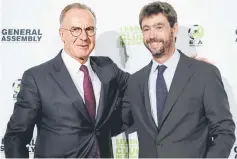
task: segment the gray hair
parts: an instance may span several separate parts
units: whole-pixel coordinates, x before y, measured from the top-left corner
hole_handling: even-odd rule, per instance
[[[96,21],[96,17],[95,14],[92,10],[91,8],[84,4],[80,3],[74,3],[67,5],[61,12],[59,19],[60,25],[61,25],[64,19],[66,13],[71,9],[77,8],[78,9],[85,9],[89,11],[93,16],[95,19]]]

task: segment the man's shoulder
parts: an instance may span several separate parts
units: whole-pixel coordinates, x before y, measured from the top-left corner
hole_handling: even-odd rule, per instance
[[[133,80],[137,80],[135,81],[139,80],[144,79],[145,76],[148,75],[151,68],[151,61],[150,63],[143,67],[139,70],[137,71],[132,74],[131,75],[131,79]]]
[[[204,61],[193,58],[190,57],[181,52],[181,54],[180,58],[181,58],[186,59],[184,60],[183,60],[179,59],[184,62],[184,61],[188,61],[190,62],[187,62],[192,64],[192,68],[197,72],[206,73],[210,72],[209,73],[214,70],[218,70],[218,69],[214,64]]]
[[[209,73],[213,71],[213,70],[215,71],[219,71],[219,69],[214,64],[203,61],[198,60],[196,59],[190,58],[192,61],[193,67],[194,67],[196,71],[203,73]]]
[[[47,74],[51,69],[53,65],[56,61],[56,57],[53,58],[48,60],[37,65],[31,67],[26,70],[25,72],[30,72],[34,74],[45,74],[43,73]],[[57,56],[59,56],[58,54]]]
[[[90,56],[91,60],[98,65],[104,65],[113,63],[113,61],[111,60],[112,59],[107,56]]]
[[[211,63],[204,61],[203,61],[193,58],[183,55],[185,56],[181,56],[187,59],[186,60],[182,60],[183,62],[188,60],[191,65],[188,65],[190,69],[194,72],[195,77],[199,79],[200,83],[201,81],[205,82],[209,81],[209,79],[221,78],[221,74],[219,69],[218,68],[218,67]]]

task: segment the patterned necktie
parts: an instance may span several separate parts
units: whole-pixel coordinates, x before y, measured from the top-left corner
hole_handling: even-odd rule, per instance
[[[163,74],[165,70],[167,67],[164,65],[159,65],[161,66],[157,66],[158,72],[156,83],[156,96],[157,108],[157,112],[158,124],[161,119],[162,114],[164,106],[168,92],[165,80]]]
[[[89,74],[88,69],[85,65],[81,65],[80,69],[84,74],[83,87],[84,91],[84,95],[85,105],[91,119],[93,122],[95,119],[95,113],[96,109],[95,108],[96,106],[96,102],[95,98],[92,84]]]

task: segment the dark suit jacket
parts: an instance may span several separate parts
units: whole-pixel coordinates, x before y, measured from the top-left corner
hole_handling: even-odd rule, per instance
[[[101,157],[105,158],[112,157],[112,146],[111,137],[113,133],[112,129],[115,124],[111,124],[113,117],[116,117],[116,108],[121,99],[121,92],[123,92],[130,74],[125,73],[121,70],[107,57],[91,57],[91,64],[92,68],[99,78],[102,84],[101,88],[101,92],[97,117],[95,122],[91,121],[85,107],[84,103],[73,82],[59,53],[55,58],[45,63],[25,71],[22,78],[21,87],[14,107],[14,111],[7,126],[7,130],[4,138],[5,152],[5,156],[17,158],[22,157],[28,157],[28,152],[26,146],[30,141],[35,124],[37,125],[37,136],[35,148],[35,157],[67,157],[74,158],[95,157],[96,150],[94,146],[96,141],[98,143]]]
[[[213,65],[192,59],[181,53],[181,55],[168,95],[161,120],[158,127],[156,125],[151,114],[151,110],[148,87],[149,76],[152,62],[139,71],[135,73],[130,77],[127,90],[123,102],[123,120],[126,125],[131,125],[131,116],[131,112],[134,121],[133,130],[137,131],[139,143],[139,157],[152,158],[163,157],[174,158],[193,158],[206,157],[225,158],[229,156],[232,147],[235,141],[235,127],[229,107],[228,99],[224,88],[219,70]]]

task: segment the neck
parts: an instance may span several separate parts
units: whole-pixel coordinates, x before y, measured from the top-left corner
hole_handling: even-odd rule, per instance
[[[67,54],[77,61],[81,64],[85,64],[87,61],[89,57],[88,56],[86,57],[77,57],[73,55],[70,51],[65,48],[66,49],[64,49]]]
[[[79,58],[75,58],[79,63],[84,64],[86,63],[89,57],[83,57]]]
[[[167,52],[165,52],[163,56],[159,57],[153,57],[153,58],[156,62],[160,64],[164,64],[174,53],[175,51],[175,47],[170,48]]]

